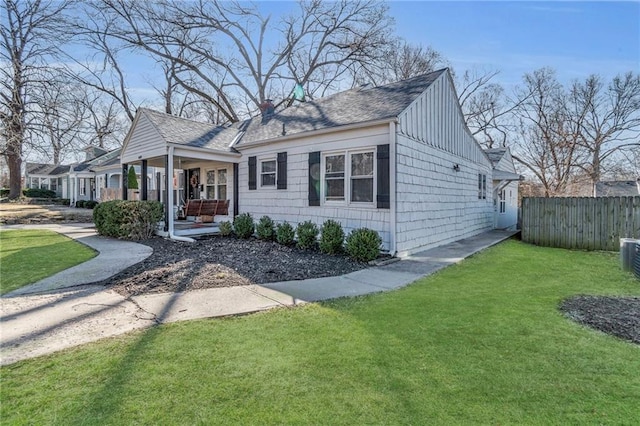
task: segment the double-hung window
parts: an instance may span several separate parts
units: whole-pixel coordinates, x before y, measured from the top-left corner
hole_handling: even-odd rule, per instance
[[[373,203],[375,198],[374,191],[374,174],[375,160],[374,151],[366,151],[364,152],[349,152],[333,153],[325,155],[323,167],[324,177],[323,196],[325,202],[369,203]]]
[[[486,174],[478,174],[478,199],[486,199],[487,197],[487,185],[486,178],[487,178]]]
[[[276,187],[276,160],[274,159],[270,160],[261,161],[260,170],[261,177],[260,178],[261,183],[261,187]]]
[[[345,154],[339,154],[337,155],[327,155],[325,158],[325,201],[345,201]]]
[[[373,188],[374,182],[374,152],[366,152],[362,153],[350,154],[351,169],[351,173],[350,177],[351,181],[351,193],[350,191],[351,202],[365,202],[369,203],[374,201],[374,192]]]
[[[502,190],[499,194],[499,213],[504,214],[506,211],[506,190]]]
[[[212,199],[227,200],[227,169],[219,169],[217,170],[208,170],[206,173],[206,186],[205,191],[207,199]]]

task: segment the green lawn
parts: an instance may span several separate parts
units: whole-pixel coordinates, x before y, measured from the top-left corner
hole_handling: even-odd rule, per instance
[[[625,295],[639,295],[640,284],[631,275],[620,272],[616,254],[576,252],[535,247],[511,240],[399,291],[238,317],[171,324],[2,368],[0,420],[5,424],[244,424],[544,424],[640,424],[640,347],[566,321],[556,308],[563,298],[579,293]]]
[[[48,230],[6,230],[0,232],[0,295],[32,283],[93,258],[97,254],[94,250],[63,235]]]

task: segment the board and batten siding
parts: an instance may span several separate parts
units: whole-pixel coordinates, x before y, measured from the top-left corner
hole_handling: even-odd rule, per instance
[[[396,203],[397,207],[396,242],[398,254],[403,256],[475,235],[492,228],[494,210],[491,186],[491,163],[466,127],[458,105],[455,93],[447,76],[438,79],[399,116],[396,139]],[[487,174],[487,186],[486,199],[478,199],[478,174]],[[457,163],[459,171],[453,169]]]
[[[147,159],[162,156],[167,154],[167,150],[165,142],[154,126],[144,114],[139,114],[137,123],[132,124],[133,133],[129,135],[129,138],[124,147],[121,157],[121,162],[125,164],[139,161],[141,159]]]
[[[323,153],[369,148],[375,150],[377,145],[389,143],[389,125],[382,125],[368,128],[329,133],[280,142],[276,142],[266,145],[242,149],[242,160],[239,165],[239,213],[251,213],[255,221],[266,215],[278,223],[288,222],[295,227],[298,223],[309,220],[321,227],[325,220],[332,219],[341,223],[346,235],[355,228],[365,227],[378,231],[383,241],[383,249],[388,250],[390,243],[390,210],[373,207],[341,206],[324,205],[322,201],[320,206],[309,206],[309,153],[319,151]],[[287,189],[260,188],[260,161],[269,159],[276,160],[277,153],[287,152]],[[248,190],[248,160],[250,156],[257,156],[257,189]]]

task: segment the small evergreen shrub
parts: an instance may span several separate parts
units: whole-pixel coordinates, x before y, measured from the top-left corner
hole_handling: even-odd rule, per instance
[[[69,206],[70,204],[70,199],[66,198],[60,198],[62,199],[58,199],[56,203],[65,206]]]
[[[86,200],[77,200],[75,204],[75,207],[78,208],[84,208],[85,206]]]
[[[294,229],[290,223],[284,222],[276,226],[276,240],[279,244],[287,246],[293,244],[295,237],[295,233]]]
[[[90,209],[94,209],[98,204],[98,202],[94,200],[89,200],[84,202],[84,208]]]
[[[138,240],[149,238],[154,234],[157,224],[163,217],[163,205],[157,201],[136,201],[114,200],[100,203],[93,209],[93,217],[96,228],[100,235],[125,239]]]
[[[352,231],[347,238],[345,248],[348,255],[357,261],[366,262],[376,259],[379,254],[382,241],[379,235],[376,231],[366,228],[360,228]]]
[[[0,188],[0,197],[8,197],[10,193],[10,190],[6,188]]]
[[[45,189],[35,188],[27,188],[22,191],[24,196],[31,198],[54,198],[56,197],[56,193],[54,191]]]
[[[324,222],[321,229],[321,235],[319,245],[321,252],[328,254],[337,254],[342,253],[345,235],[340,223],[330,219]]]
[[[233,221],[233,227],[235,235],[240,238],[246,239],[250,238],[253,234],[255,230],[255,226],[252,217],[249,213],[244,213],[235,217]]]
[[[299,223],[296,229],[297,237],[297,246],[302,249],[310,249],[314,247],[316,243],[317,236],[319,232],[317,225],[310,221],[304,221],[306,222]]]
[[[138,189],[138,184],[135,170],[133,166],[130,166],[128,171],[127,180],[127,189]]]
[[[267,216],[263,216],[259,221],[256,227],[256,232],[259,239],[271,241],[275,238],[275,225],[272,219]]]
[[[219,225],[220,234],[223,236],[230,236],[233,231],[233,226],[231,222],[229,221],[221,221]]]

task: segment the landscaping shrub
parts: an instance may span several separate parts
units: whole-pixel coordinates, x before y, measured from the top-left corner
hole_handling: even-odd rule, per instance
[[[379,254],[382,241],[379,235],[376,231],[366,228],[360,228],[352,231],[347,238],[345,248],[349,256],[358,261],[367,262],[376,259]]]
[[[259,221],[256,227],[256,232],[259,239],[266,240],[273,240],[275,237],[275,231],[274,227],[275,227],[273,220],[267,216],[263,216]]]
[[[310,249],[314,247],[316,243],[317,236],[319,232],[317,225],[310,221],[304,221],[306,222],[299,223],[296,229],[297,237],[297,246],[302,249]]]
[[[223,236],[230,236],[233,231],[233,226],[231,222],[229,221],[221,221],[219,225],[220,234]]]
[[[57,204],[65,206],[69,206],[70,204],[70,199],[66,198],[61,198],[56,201]]]
[[[94,209],[98,204],[98,202],[94,200],[89,200],[84,203],[84,207],[88,209]]]
[[[22,191],[24,196],[31,198],[55,198],[57,194],[53,191],[45,189],[35,188],[27,188]]]
[[[295,236],[295,232],[293,227],[289,223],[285,222],[276,226],[276,240],[279,244],[287,246],[293,244]]]
[[[330,219],[324,222],[321,229],[321,235],[319,245],[320,250],[324,253],[329,254],[337,254],[342,253],[345,235],[340,223]]]
[[[250,238],[253,234],[255,230],[255,226],[252,217],[249,213],[244,213],[235,217],[233,221],[233,225],[234,233],[240,238],[246,239]]]
[[[8,197],[10,193],[10,189],[2,188],[0,190],[0,197]]]
[[[78,208],[84,208],[85,206],[86,200],[77,200],[75,204],[75,207]]]
[[[161,220],[163,216],[163,207],[161,203],[157,201],[136,201],[114,200],[100,203],[93,209],[93,217],[96,228],[99,234],[107,236],[126,239],[139,240],[151,237],[156,230],[157,222]]]
[[[128,171],[127,180],[127,189],[138,189],[138,183],[135,170],[133,166],[130,166]]]

